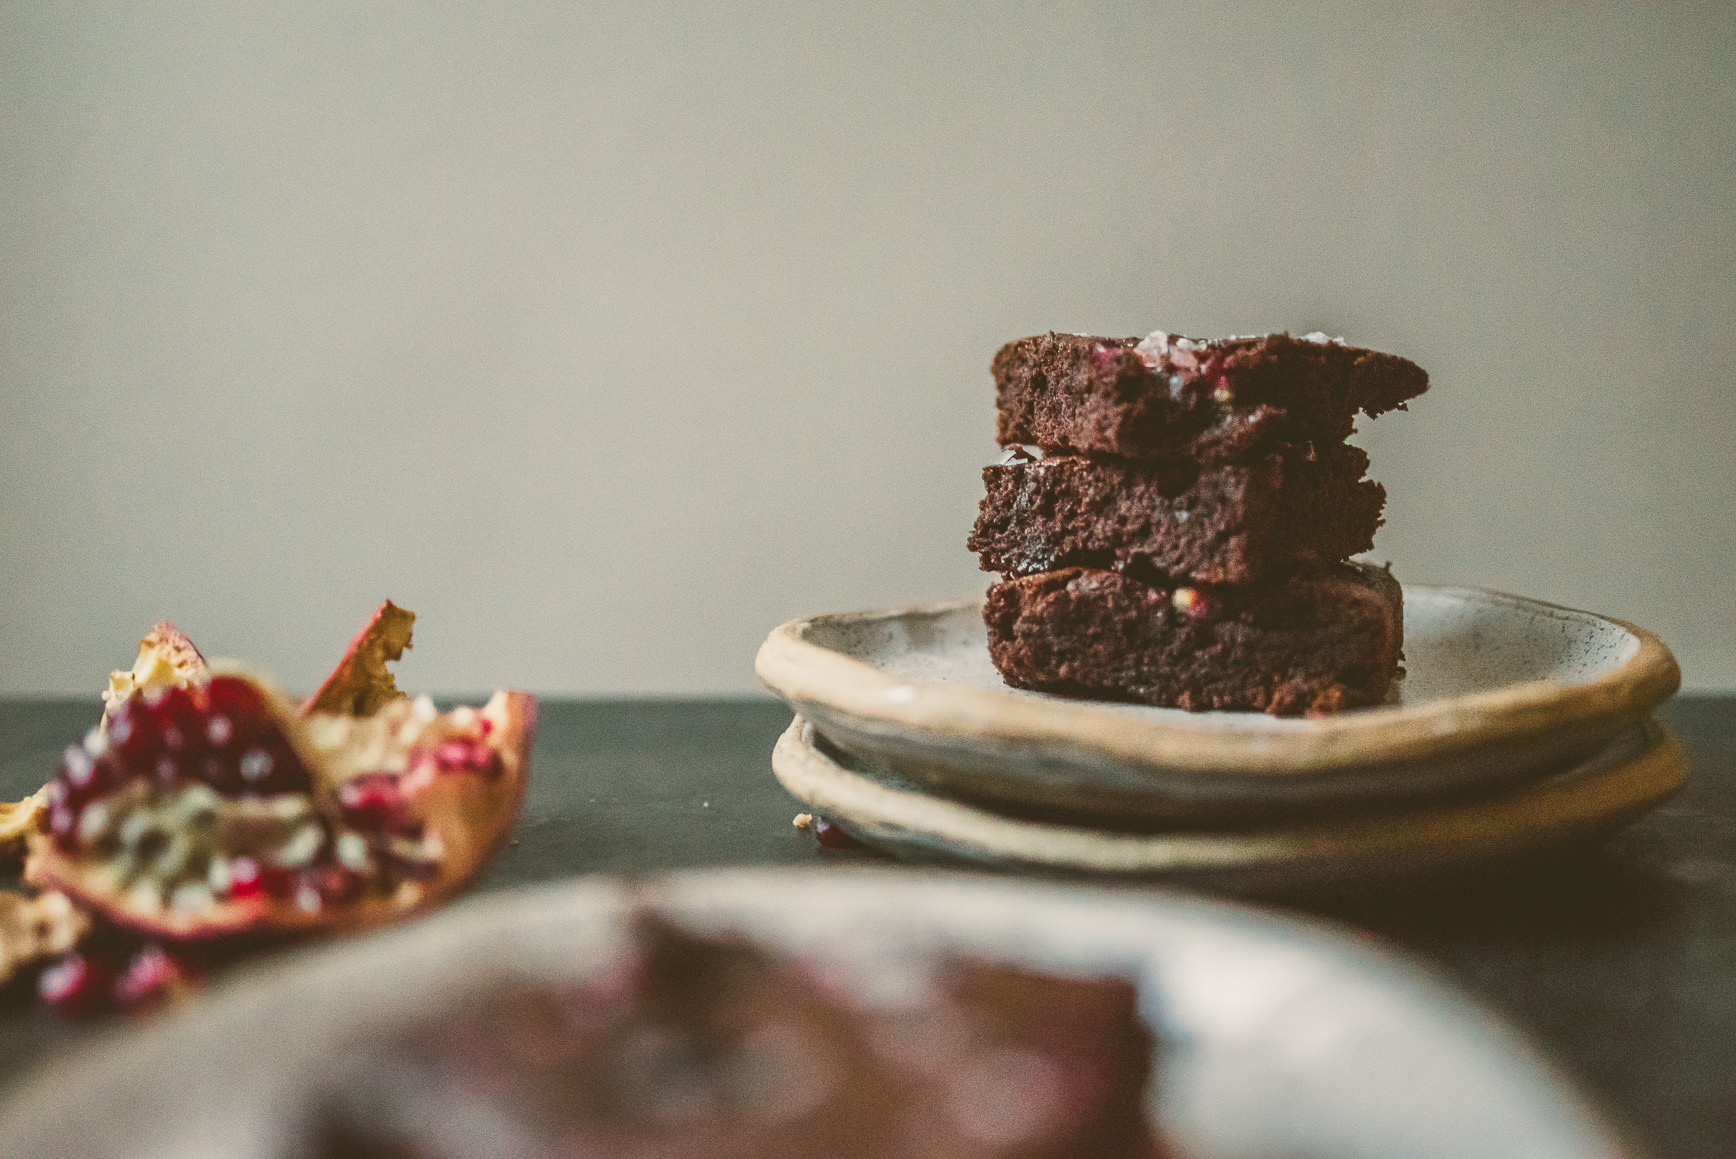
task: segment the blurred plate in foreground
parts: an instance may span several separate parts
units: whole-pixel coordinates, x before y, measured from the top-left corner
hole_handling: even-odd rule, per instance
[[[646,904],[699,931],[732,931],[800,958],[946,951],[1063,974],[1117,972],[1140,985],[1142,1007],[1162,1042],[1152,1107],[1184,1157],[1216,1159],[1311,1155],[1375,1159],[1597,1159],[1626,1153],[1585,1102],[1513,1032],[1418,969],[1343,933],[1221,902],[1160,893],[1132,895],[982,878],[885,870],[743,870],[682,874],[635,883],[600,878],[483,897],[418,923],[263,965],[143,1026],[119,1031],[46,1067],[12,1094],[0,1116],[8,1156],[282,1159],[286,1132],[344,1052],[461,1006],[509,981],[571,983],[598,976],[621,950],[624,915]]]

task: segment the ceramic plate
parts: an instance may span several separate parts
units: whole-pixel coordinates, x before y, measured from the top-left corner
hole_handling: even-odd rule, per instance
[[[825,752],[812,730],[798,717],[773,750],[773,772],[792,795],[866,843],[904,858],[1109,876],[1161,877],[1246,892],[1291,892],[1324,886],[1379,882],[1487,862],[1604,837],[1674,795],[1686,781],[1687,759],[1678,741],[1656,723],[1635,727],[1591,759],[1566,770],[1481,798],[1220,832],[1199,829],[1151,833],[1118,832],[1006,817],[968,804],[936,798],[887,769]]]
[[[1312,720],[1243,713],[1198,713],[1059,697],[1006,687],[989,661],[979,601],[817,617],[787,623],[770,634],[755,662],[760,679],[842,750],[895,765],[901,773],[951,795],[1054,813],[1210,821],[1435,797],[1560,770],[1588,757],[1643,719],[1679,686],[1679,670],[1667,647],[1649,631],[1601,616],[1483,590],[1410,586],[1405,589],[1405,675],[1387,705]]]
[[[282,1124],[295,1120],[307,1092],[345,1046],[511,977],[578,978],[605,967],[619,946],[620,919],[632,895],[697,926],[734,929],[801,955],[916,954],[949,949],[1060,972],[1116,972],[1140,981],[1145,1010],[1162,1038],[1155,1111],[1188,1159],[1331,1155],[1340,1159],[1609,1159],[1625,1153],[1588,1105],[1516,1035],[1421,971],[1350,936],[1231,905],[1157,893],[1138,897],[980,878],[874,870],[712,870],[645,883],[595,879],[478,899],[425,921],[262,967],[146,1026],[119,1033],[51,1066],[12,1094],[0,1118],[9,1157],[282,1159]]]

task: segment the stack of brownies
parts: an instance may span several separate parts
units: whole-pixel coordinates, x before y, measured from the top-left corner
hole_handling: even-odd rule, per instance
[[[1358,412],[1371,416],[1402,406],[1427,388],[1427,373],[1403,358],[1345,345],[1320,333],[1198,340],[1157,332],[1142,340],[1053,333],[1010,342],[994,357],[999,441],[1011,453],[983,472],[987,493],[969,543],[985,570],[999,572],[983,610],[993,662],[1007,682],[1018,687],[1184,708],[1319,714],[1384,701],[1402,658],[1402,592],[1387,569],[1344,560],[1371,547],[1385,499],[1384,488],[1364,476],[1368,456],[1346,442]]]

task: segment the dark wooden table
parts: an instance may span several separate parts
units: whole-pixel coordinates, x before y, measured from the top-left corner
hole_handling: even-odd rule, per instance
[[[1736,695],[1680,697],[1660,713],[1692,754],[1693,777],[1685,793],[1602,848],[1394,893],[1313,899],[1306,908],[1413,952],[1533,1035],[1630,1135],[1661,1159],[1736,1155]],[[629,872],[728,864],[805,864],[830,858],[789,824],[797,808],[770,777],[769,750],[790,717],[783,705],[764,700],[669,702],[544,702],[529,800],[516,837],[482,885],[493,889],[587,873]],[[99,713],[93,702],[0,702],[0,794],[11,800],[34,789],[54,770],[61,747],[82,735]],[[16,986],[0,1011],[0,1082],[13,1082],[28,1067],[87,1031],[57,1023]]]

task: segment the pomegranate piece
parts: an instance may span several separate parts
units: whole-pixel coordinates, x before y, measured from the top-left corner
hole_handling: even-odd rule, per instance
[[[399,784],[400,776],[387,772],[359,774],[345,782],[339,789],[339,802],[345,820],[354,828],[363,833],[391,833],[402,829],[407,816],[407,803]]]
[[[89,1014],[108,1008],[112,994],[113,976],[105,962],[78,953],[69,953],[43,969],[38,976],[37,991],[42,1001],[62,1013],[74,1016]]]
[[[151,943],[142,948],[130,959],[112,987],[112,996],[115,1003],[123,1009],[139,1008],[156,1003],[192,986],[190,972],[160,946]]]
[[[78,1018],[121,1010],[141,1010],[194,987],[200,974],[190,964],[154,942],[141,944],[110,933],[93,939],[100,945],[63,955],[40,971],[37,978],[37,992],[42,1001],[63,1016]]]
[[[402,696],[386,664],[399,658],[410,647],[415,614],[398,607],[388,600],[380,605],[368,623],[354,639],[334,670],[304,705],[304,711],[370,717],[386,704]]]
[[[522,805],[535,713],[535,699],[520,692],[500,691],[484,706],[440,714],[426,696],[412,700],[399,693],[383,663],[408,648],[411,614],[383,604],[316,697],[299,706],[264,680],[221,664],[184,684],[164,683],[142,657],[147,679],[108,706],[104,725],[67,750],[59,773],[42,794],[24,873],[33,884],[62,891],[106,922],[173,948],[235,935],[332,931],[377,925],[431,907],[469,883],[503,843]],[[139,1001],[155,991],[154,966],[135,962],[118,973]]]

